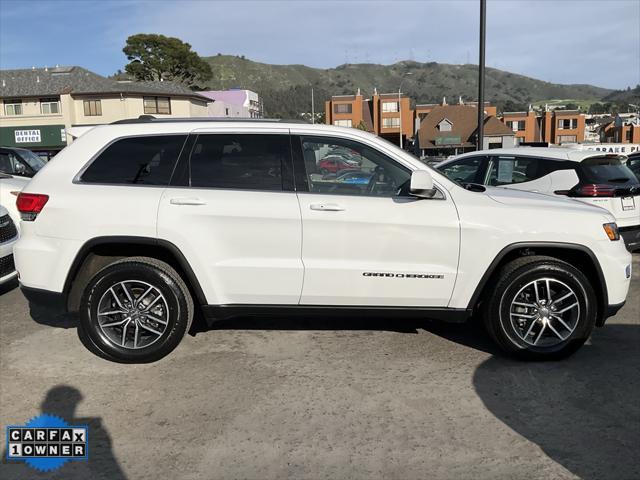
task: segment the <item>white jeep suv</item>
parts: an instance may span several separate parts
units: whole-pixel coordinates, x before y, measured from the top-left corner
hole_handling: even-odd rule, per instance
[[[257,313],[408,315],[461,322],[479,312],[491,336],[507,352],[530,358],[558,358],[572,353],[588,338],[595,324],[600,326],[624,304],[631,276],[631,256],[620,239],[613,216],[601,208],[543,195],[476,186],[465,188],[384,140],[356,129],[271,121],[164,120],[141,118],[93,128],[57,155],[24,189],[16,201],[22,216],[22,236],[14,250],[22,288],[29,301],[63,304],[68,310],[80,312],[80,337],[95,354],[119,362],[150,362],[171,352],[189,329],[196,307],[210,320]],[[318,171],[324,157],[339,152],[356,159],[364,181],[344,181],[345,175],[327,176]]]

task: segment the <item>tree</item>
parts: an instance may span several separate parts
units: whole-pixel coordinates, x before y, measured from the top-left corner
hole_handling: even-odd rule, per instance
[[[178,81],[193,86],[200,82],[205,82],[212,77],[212,72],[208,63],[201,59],[197,53],[191,50],[191,45],[177,38],[156,34],[138,34],[128,37],[123,51],[130,63],[125,66],[125,71],[136,79],[144,81],[153,80],[167,80]]]

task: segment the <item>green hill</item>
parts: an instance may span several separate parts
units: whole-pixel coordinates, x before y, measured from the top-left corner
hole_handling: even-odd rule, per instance
[[[419,103],[441,102],[446,95],[448,103],[456,102],[461,95],[464,100],[475,100],[477,96],[477,66],[441,64],[435,62],[425,63],[405,61],[390,65],[366,64],[347,64],[328,69],[313,68],[302,65],[273,65],[256,62],[237,56],[219,55],[204,58],[211,66],[214,75],[206,87],[211,89],[246,88],[258,92],[264,101],[266,115],[270,117],[296,117],[302,112],[310,112],[310,86],[314,88],[316,111],[323,111],[325,102],[331,95],[354,94],[359,87],[364,95],[370,95],[376,87],[379,93],[396,92],[405,72],[412,72],[404,79],[403,90]],[[613,92],[612,90],[584,84],[563,85],[555,84],[492,68],[487,68],[485,99],[505,108],[526,108],[527,104],[554,98],[568,98],[589,101],[598,100]]]

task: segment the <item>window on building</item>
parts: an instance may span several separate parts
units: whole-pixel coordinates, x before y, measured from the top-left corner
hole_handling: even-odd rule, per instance
[[[399,128],[400,124],[400,120],[398,117],[394,117],[388,118],[386,117],[381,120],[383,120],[382,124],[383,128]]]
[[[438,131],[443,132],[447,132],[452,131],[452,124],[449,120],[445,118],[438,123],[437,127]]]
[[[102,114],[101,104],[101,100],[83,100],[84,112],[84,116],[101,116]]]
[[[523,131],[525,130],[525,121],[523,120],[520,120],[516,121],[507,121],[506,124],[509,128],[513,130],[514,132]]]
[[[23,112],[22,107],[22,101],[18,99],[6,100],[4,102],[5,111],[5,115],[9,116],[10,115],[22,115]]]
[[[577,136],[575,135],[559,135],[557,138],[557,142],[555,142],[559,144],[568,143],[577,143]]]
[[[143,97],[144,107],[144,114],[171,114],[170,97]]]
[[[186,135],[155,135],[151,136],[124,138],[113,143],[109,146],[96,158],[82,175],[81,181],[89,183],[122,184],[168,185],[173,169],[187,137]]]
[[[559,119],[558,122],[558,129],[576,129],[577,127],[577,119],[573,118],[575,119]]]
[[[334,107],[334,113],[339,114],[351,114],[352,112],[352,104],[348,103],[343,103],[341,104],[335,104]]]
[[[397,101],[395,102],[383,102],[382,105],[382,111],[385,112],[398,112],[399,110],[399,105]]]
[[[626,129],[625,136],[625,140],[628,142],[630,142],[632,137],[632,127],[627,130]]]
[[[199,135],[190,157],[191,187],[233,189],[282,191],[282,172],[283,164],[290,155],[290,144],[288,135],[247,134],[208,134]]]
[[[56,114],[60,113],[59,102],[59,98],[40,98],[41,114]]]
[[[332,123],[336,126],[347,127],[352,127],[352,120],[350,119],[345,119],[341,120],[336,120]]]

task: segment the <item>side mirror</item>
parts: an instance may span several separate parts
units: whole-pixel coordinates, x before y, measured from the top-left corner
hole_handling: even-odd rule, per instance
[[[410,183],[410,194],[417,197],[424,198],[431,198],[435,195],[436,191],[433,184],[433,180],[431,175],[428,171],[422,170],[417,170],[412,172]]]

